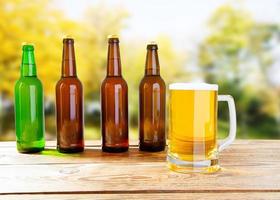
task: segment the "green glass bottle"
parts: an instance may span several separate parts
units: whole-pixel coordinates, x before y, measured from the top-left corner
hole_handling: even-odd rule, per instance
[[[34,47],[31,45],[23,45],[23,52],[22,57],[21,72],[20,79],[16,82],[15,89],[15,122],[16,132],[17,148],[19,152],[26,153],[30,153],[39,152],[43,150],[45,145],[44,132],[44,118],[43,95],[43,89],[41,81],[37,78],[36,71],[36,67],[34,55]]]

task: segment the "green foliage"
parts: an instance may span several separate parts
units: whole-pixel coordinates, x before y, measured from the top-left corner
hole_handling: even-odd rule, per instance
[[[26,42],[35,43],[35,55],[38,75],[43,84],[46,101],[50,106],[46,112],[46,122],[47,138],[52,138],[56,130],[54,113],[55,85],[60,77],[61,69],[62,47],[62,36],[69,35],[75,39],[76,58],[78,75],[83,84],[86,106],[90,103],[99,101],[99,91],[101,82],[104,78],[106,73],[107,57],[107,36],[111,34],[120,34],[121,30],[125,27],[125,20],[130,15],[124,8],[115,6],[111,7],[103,3],[99,3],[93,7],[88,8],[83,19],[78,21],[71,20],[62,14],[59,9],[55,8],[51,1],[43,0],[33,0],[29,1],[19,0],[2,0],[0,6],[0,41],[1,45],[0,50],[0,94],[3,93],[5,97],[12,101],[14,84],[19,77],[19,68],[21,61],[21,43]],[[133,126],[137,126],[138,116],[138,86],[144,73],[146,48],[145,41],[127,41],[120,37],[121,45],[122,68],[123,74],[129,85],[129,105],[131,122]],[[159,44],[159,55],[162,68],[161,73],[167,84],[168,83],[186,75],[184,67],[185,56],[174,49],[168,37],[161,36],[156,40]],[[86,136],[90,135],[90,131],[94,136],[98,126],[99,113],[95,111],[94,115],[86,113],[86,125],[92,127],[86,127]],[[7,130],[13,128],[13,113],[10,109],[2,118],[1,124],[8,124],[2,129]],[[134,127],[132,132],[137,132]]]
[[[66,33],[73,28],[75,29],[75,24],[65,19],[59,12],[52,9],[47,0],[35,0],[31,1],[17,0],[11,1],[1,1],[0,8],[0,27],[1,25],[0,38],[1,45],[0,52],[0,71],[1,75],[0,78],[1,86],[0,90],[3,91],[12,97],[13,93],[13,87],[16,80],[19,76],[19,68],[21,60],[21,44],[24,42],[35,43],[35,55],[38,68],[39,77],[43,80],[45,92],[46,96],[52,96],[53,92],[54,84],[59,77],[60,72],[61,46],[61,37]]]
[[[128,13],[124,9],[120,7],[118,8],[106,7],[106,5],[101,3],[93,7],[89,8],[81,23],[79,23],[79,29],[75,37],[77,41],[76,49],[77,53],[79,76],[83,82],[85,93],[85,98],[89,101],[93,99],[95,100],[99,100],[99,93],[100,85],[106,73],[107,59],[107,36],[111,34],[119,34],[121,30],[124,26],[124,20],[128,17]]]
[[[219,83],[220,87],[220,93],[231,94],[235,98],[237,110],[238,126],[239,124],[238,136],[244,138],[251,138],[250,133],[255,133],[257,137],[262,137],[279,138],[279,123],[277,123],[277,116],[279,116],[279,100],[276,89],[272,84],[268,77],[268,71],[273,63],[274,59],[271,52],[279,43],[278,36],[280,31],[280,27],[275,24],[263,24],[255,22],[249,13],[239,8],[236,8],[229,5],[226,5],[219,8],[214,14],[209,21],[210,33],[203,41],[200,46],[198,60],[200,68],[205,80],[209,82]],[[222,119],[226,119],[227,108],[221,104],[220,114]],[[263,135],[259,134],[261,130]]]
[[[144,75],[145,68],[146,50],[146,46],[145,41],[138,41],[136,42],[131,42],[123,46],[122,49],[123,73],[124,77],[127,81],[129,86],[129,106],[130,118],[132,126],[137,126],[138,118],[139,84]],[[156,40],[159,49],[158,52],[159,56],[160,66],[161,75],[165,82],[167,89],[169,83],[181,80],[182,79],[186,80],[190,76],[188,72],[184,67],[186,57],[174,48],[169,38],[164,36],[159,36]]]
[[[122,7],[110,7],[103,3],[89,8],[82,20],[77,21],[71,20],[62,14],[49,0],[1,0],[0,7],[0,93],[12,100],[14,84],[19,76],[19,68],[21,60],[21,43],[26,42],[35,43],[35,54],[38,76],[43,81],[45,97],[52,106],[47,112],[46,123],[47,132],[53,133],[46,138],[52,138],[55,132],[54,103],[54,87],[60,76],[62,49],[62,39],[64,35],[70,35],[75,38],[76,55],[78,75],[83,83],[86,104],[99,101],[99,92],[100,84],[106,74],[107,46],[107,34],[120,34],[125,27],[125,20],[129,17],[129,13]],[[277,90],[269,78],[268,73],[275,60],[272,52],[279,43],[279,37],[280,29],[278,24],[256,22],[249,12],[239,7],[235,7],[226,4],[217,9],[209,20],[209,33],[201,43],[198,50],[198,64],[202,76],[207,82],[220,84],[220,93],[225,93],[233,95],[236,101],[238,120],[238,136],[242,138],[279,138],[280,102],[279,98],[280,90]],[[128,41],[121,37],[120,38],[123,77],[127,80],[129,87],[129,104],[130,116],[133,133],[137,134],[136,126],[138,121],[138,89],[140,81],[144,74],[146,47],[146,42],[138,38]],[[173,47],[169,38],[163,35],[153,39],[159,44],[159,56],[161,68],[161,74],[167,85],[172,82],[181,81],[191,81],[192,77],[188,70],[187,62],[188,57]],[[93,115],[86,114],[86,124],[94,127],[86,127],[86,134],[89,139],[91,134],[98,138],[98,112]],[[2,113],[0,127],[4,130],[11,130],[13,119],[13,108]],[[220,121],[219,125],[222,135],[227,132],[227,114],[226,105],[220,104],[219,109]]]

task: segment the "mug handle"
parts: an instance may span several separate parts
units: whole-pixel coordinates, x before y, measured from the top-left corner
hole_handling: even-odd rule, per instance
[[[234,100],[232,96],[230,95],[218,95],[218,101],[225,101],[228,103],[229,113],[229,133],[227,137],[219,142],[218,152],[219,151],[220,152],[229,146],[235,140],[236,134],[236,112]]]

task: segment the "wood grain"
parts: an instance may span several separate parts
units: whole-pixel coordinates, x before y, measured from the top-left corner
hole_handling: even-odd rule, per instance
[[[38,164],[68,164],[83,163],[125,162],[129,163],[148,162],[165,162],[166,158],[166,152],[151,153],[143,152],[139,152],[136,142],[132,142],[129,152],[117,154],[109,153],[103,153],[100,149],[100,141],[87,141],[87,146],[84,153],[76,154],[62,154],[57,152],[55,148],[55,142],[47,142],[46,150],[38,154],[21,154],[17,152],[14,142],[6,142],[0,143],[0,165],[4,165],[19,164],[23,165]],[[252,141],[244,140],[238,140],[228,149],[221,153],[221,164],[224,166],[229,165],[244,165],[249,166],[254,165],[258,165],[263,162],[276,162],[280,161],[280,142],[276,140],[256,140]]]
[[[12,195],[0,196],[2,200],[8,199],[11,200],[17,200],[21,199],[30,200],[48,200],[52,199],[69,200],[110,200],[114,199],[114,200],[118,199],[123,200],[129,199],[130,200],[139,200],[143,199],[152,200],[187,200],[191,199],[200,200],[218,200],[216,199],[222,200],[237,199],[244,200],[248,199],[255,200],[280,200],[280,193],[258,193],[166,193],[144,194],[58,194],[54,194],[50,195],[46,194],[42,195]]]
[[[280,141],[274,140],[238,140],[228,149],[221,153],[220,160],[223,168],[220,172],[213,174],[180,174],[168,170],[166,166],[166,152],[154,153],[139,152],[137,146],[132,145],[128,153],[113,154],[101,152],[98,140],[89,142],[85,152],[81,154],[68,155],[57,153],[55,149],[55,142],[48,142],[47,150],[40,154],[21,154],[17,153],[14,142],[0,143],[0,199],[9,198],[20,199],[18,195],[22,195],[22,199],[44,199],[58,196],[63,199],[139,199],[143,198],[152,199],[187,199],[192,197],[196,199],[214,199],[219,196],[225,199],[240,199],[261,199],[280,199]]]

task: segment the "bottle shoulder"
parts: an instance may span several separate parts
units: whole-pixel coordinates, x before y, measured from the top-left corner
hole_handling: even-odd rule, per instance
[[[17,88],[30,86],[42,88],[42,82],[36,77],[22,77],[16,81],[15,87]]]
[[[167,87],[166,86],[164,80],[160,77],[162,76],[144,76],[141,81],[140,83],[140,87],[149,86],[158,85],[163,88]]]
[[[82,82],[77,78],[79,77],[61,77],[59,81],[57,82],[56,87],[65,86],[75,85],[78,86],[82,87]]]
[[[124,78],[120,76],[121,77],[106,77],[102,82],[102,87],[107,86],[120,85],[126,87],[127,87],[127,83]]]

